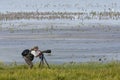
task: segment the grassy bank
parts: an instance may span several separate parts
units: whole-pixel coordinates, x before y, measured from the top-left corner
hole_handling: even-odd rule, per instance
[[[18,65],[14,64],[8,65],[0,64],[0,80],[120,80],[120,63],[116,62],[112,63],[108,63],[106,64],[98,63],[91,63],[75,64],[70,64],[54,65],[50,65],[51,67],[51,69],[48,69],[45,65],[44,68],[39,68],[37,64],[35,65],[33,69],[28,69],[27,65]]]

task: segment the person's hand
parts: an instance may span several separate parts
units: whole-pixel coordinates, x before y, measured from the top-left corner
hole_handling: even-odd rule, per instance
[[[39,56],[43,55],[42,54],[40,50],[38,50]]]

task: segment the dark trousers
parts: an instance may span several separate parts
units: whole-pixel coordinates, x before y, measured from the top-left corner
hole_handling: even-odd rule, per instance
[[[23,57],[25,61],[29,66],[31,69],[33,67],[33,63],[32,62],[28,57],[25,56]]]

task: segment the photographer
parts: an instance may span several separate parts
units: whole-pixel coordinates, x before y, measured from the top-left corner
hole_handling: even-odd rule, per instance
[[[33,57],[40,57],[42,53],[40,52],[42,51],[40,51],[38,46],[36,46],[31,49],[32,50],[27,49],[22,52],[22,55],[25,61],[29,66],[31,69],[33,66],[32,60],[35,58]]]

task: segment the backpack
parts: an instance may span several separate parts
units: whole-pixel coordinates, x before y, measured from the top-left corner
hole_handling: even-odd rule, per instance
[[[22,56],[26,57],[32,61],[34,59],[34,55],[31,54],[29,49],[25,49],[21,54]]]
[[[29,49],[25,49],[21,54],[23,56],[27,56],[30,52],[30,50]]]

